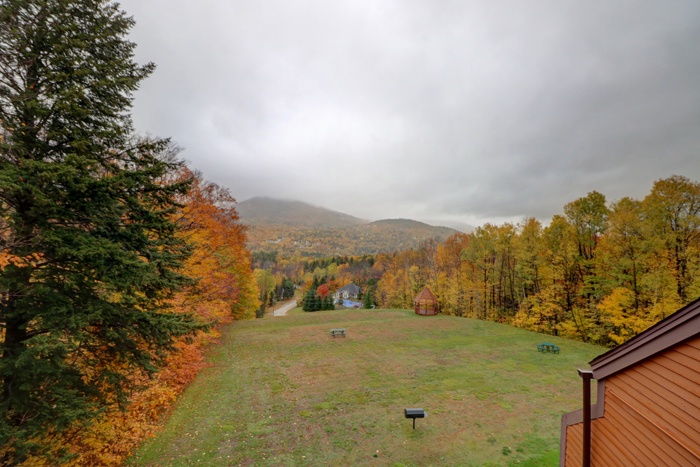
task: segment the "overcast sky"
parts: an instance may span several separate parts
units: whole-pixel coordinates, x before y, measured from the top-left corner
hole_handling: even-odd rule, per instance
[[[566,204],[596,189],[613,202],[624,196],[645,197],[655,180],[678,174],[700,182],[700,2],[693,0],[654,1],[596,0],[507,1],[425,0],[123,0],[120,5],[137,20],[130,39],[137,43],[137,62],[155,61],[157,68],[137,92],[133,114],[138,132],[171,138],[185,150],[180,154],[208,179],[228,188],[240,202],[255,195],[300,200],[371,220],[400,217],[431,221],[454,221],[472,224],[515,222],[532,215],[546,222]]]

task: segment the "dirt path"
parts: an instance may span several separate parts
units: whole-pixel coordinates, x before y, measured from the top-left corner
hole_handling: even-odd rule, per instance
[[[273,312],[273,316],[276,317],[281,316],[285,316],[289,310],[293,309],[297,306],[295,297],[288,302],[281,304],[278,309],[277,307]]]

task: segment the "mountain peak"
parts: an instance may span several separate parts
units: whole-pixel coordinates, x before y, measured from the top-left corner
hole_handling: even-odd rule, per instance
[[[367,221],[346,214],[309,204],[305,202],[264,197],[255,197],[237,204],[237,210],[243,223],[250,225],[283,225],[299,227],[320,228],[338,228],[366,224]]]
[[[394,219],[388,219],[378,220],[369,224],[375,226],[379,226],[402,227],[402,228],[409,227],[433,227],[426,223],[410,219],[400,218],[396,218]]]

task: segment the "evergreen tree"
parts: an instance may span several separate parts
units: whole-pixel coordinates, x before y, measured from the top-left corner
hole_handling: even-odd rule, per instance
[[[373,308],[373,304],[372,295],[369,289],[365,291],[363,298],[363,307],[367,309],[369,309]]]
[[[286,277],[285,277],[282,282],[282,295],[284,299],[292,298],[294,295],[295,288],[294,286],[294,282],[290,279]]]
[[[80,427],[108,403],[125,402],[128,375],[135,370],[154,371],[175,337],[200,329],[191,316],[167,312],[167,299],[189,281],[177,271],[188,254],[187,246],[175,237],[176,226],[171,219],[178,197],[187,192],[189,183],[172,176],[181,168],[167,140],[136,140],[129,112],[133,93],[154,67],[133,62],[134,44],[125,39],[134,22],[108,0],[3,0],[0,4],[0,244],[0,325],[5,330],[0,336],[0,465],[20,463],[29,453],[48,450],[46,435]]]
[[[304,298],[302,309],[304,311],[316,311],[314,310],[315,300],[314,291],[311,289],[309,289],[306,294]]]

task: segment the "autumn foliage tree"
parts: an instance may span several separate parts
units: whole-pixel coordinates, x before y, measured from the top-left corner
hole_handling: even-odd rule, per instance
[[[315,294],[323,299],[330,295],[330,290],[327,284],[323,284],[319,285],[316,290]]]
[[[377,255],[374,269],[380,276],[377,286],[377,300],[380,306],[390,308],[411,308],[411,299],[423,285],[428,285],[440,300],[442,313],[503,322],[540,332],[611,346],[621,343],[700,295],[700,184],[681,176],[655,181],[649,195],[640,201],[627,197],[609,204],[604,195],[595,191],[564,205],[564,215],[556,214],[546,226],[530,217],[517,224],[485,225],[468,234],[458,234],[437,245],[425,242],[416,249]]]
[[[260,318],[264,317],[266,308],[269,302],[274,296],[276,283],[274,275],[269,270],[263,269],[255,269],[254,273],[259,293],[258,307],[256,311],[256,317]]]
[[[700,240],[700,183],[691,181],[685,177],[679,176],[673,176],[669,178],[656,181],[649,195],[644,199],[643,208],[649,223],[651,234],[661,242],[661,247],[670,252],[673,264],[677,293],[681,301],[687,301],[692,292],[695,296],[699,291],[696,276],[698,269],[698,251]]]
[[[183,206],[178,211],[174,218],[179,228],[178,237],[186,241],[192,250],[192,254],[184,264],[184,268],[190,277],[195,280],[194,284],[177,295],[175,302],[179,309],[192,312],[210,321],[227,321],[231,318],[236,319],[247,319],[255,317],[255,309],[259,306],[257,284],[251,266],[252,256],[246,248],[246,228],[239,221],[239,217],[235,207],[235,200],[226,189],[214,183],[203,180],[202,175],[185,168],[178,174],[181,178],[191,180],[191,191],[180,199]]]

